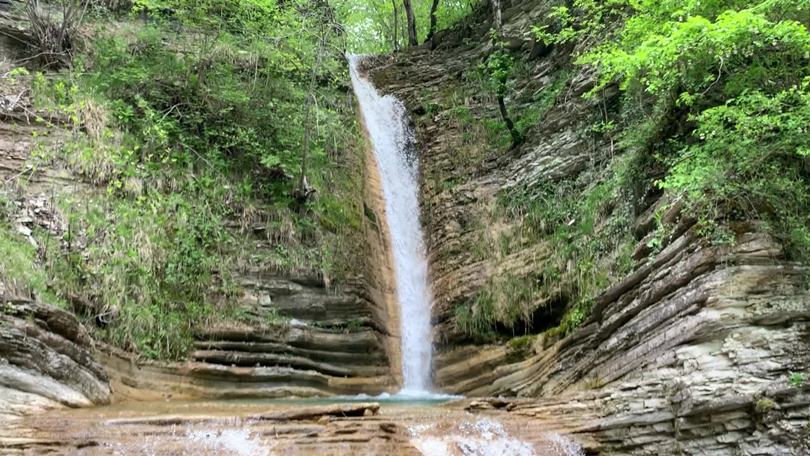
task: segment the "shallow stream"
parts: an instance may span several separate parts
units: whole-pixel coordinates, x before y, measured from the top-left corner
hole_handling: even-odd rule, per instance
[[[504,413],[468,413],[458,405],[435,399],[410,401],[397,398],[371,402],[356,400],[288,400],[174,401],[125,403],[89,409],[57,410],[23,419],[10,430],[17,438],[16,442],[5,441],[11,454],[98,455],[235,455],[240,456],[293,455],[421,455],[436,456],[453,455],[476,456],[507,455],[524,456],[573,456],[581,454],[575,444],[558,435],[545,433],[529,420]]]

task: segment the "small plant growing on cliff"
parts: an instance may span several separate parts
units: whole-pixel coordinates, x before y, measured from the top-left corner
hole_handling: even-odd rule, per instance
[[[594,374],[594,375],[587,377],[584,381],[583,386],[589,390],[593,390],[598,389],[604,386],[604,382],[599,376]]]
[[[509,81],[514,65],[514,58],[506,51],[504,42],[496,42],[494,51],[490,53],[481,68],[486,77],[485,79],[487,88],[495,94],[501,116],[510,134],[512,141],[512,148],[521,143],[523,139],[516,127],[508,112],[505,102],[505,98],[507,94],[509,85]]]
[[[271,308],[266,311],[265,316],[265,323],[269,326],[275,326],[286,323],[287,318],[281,315],[278,309],[274,308]]]
[[[532,27],[532,32],[537,40],[546,45],[559,44],[567,43],[575,40],[579,37],[581,32],[574,28],[574,19],[569,8],[565,6],[558,6],[551,9],[546,17],[551,23]]]
[[[363,326],[363,321],[357,318],[349,319],[345,324],[345,333],[352,333],[357,332],[361,330]]]
[[[792,372],[789,377],[789,381],[790,385],[797,388],[801,388],[806,382],[806,378],[804,373],[798,372]]]
[[[536,335],[525,335],[508,340],[508,346],[511,354],[519,356],[527,356],[531,354],[533,345],[537,337]]]
[[[757,401],[755,405],[755,411],[759,414],[765,414],[777,408],[777,404],[773,400],[766,398],[762,398]]]
[[[29,44],[34,59],[40,60],[44,66],[56,68],[68,66],[72,60],[77,32],[83,21],[90,2],[82,2],[78,0],[59,0],[43,4],[38,0],[28,0],[26,4],[26,13],[30,26],[30,34],[32,38]]]

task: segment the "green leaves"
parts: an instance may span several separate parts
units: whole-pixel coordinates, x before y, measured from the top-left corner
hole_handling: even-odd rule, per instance
[[[601,76],[591,96],[615,81],[643,111],[652,105],[656,112],[664,113],[661,124],[643,121],[644,129],[654,129],[645,137],[655,140],[635,145],[652,152],[668,169],[658,185],[685,198],[708,232],[723,232],[719,225],[729,220],[762,220],[768,222],[794,255],[801,257],[810,253],[810,237],[806,236],[810,222],[810,184],[806,170],[806,158],[810,153],[810,78],[810,33],[807,28],[810,18],[810,1],[790,2],[782,0],[716,0],[664,1],[640,0],[629,3],[635,12],[626,21],[617,38],[580,57],[578,63],[595,65]],[[664,138],[666,123],[676,121],[681,132]]]
[[[750,210],[769,208],[778,212],[791,210],[789,202],[808,204],[807,184],[798,170],[804,151],[810,148],[810,136],[807,131],[810,120],[810,91],[805,83],[801,88],[796,87],[780,92],[773,96],[757,91],[745,93],[723,105],[708,109],[693,118],[698,126],[693,135],[697,141],[684,149],[675,159],[668,176],[659,184],[664,188],[687,194],[694,200],[700,200],[708,193],[726,200],[745,201],[744,207]]]
[[[810,36],[805,26],[795,21],[772,19],[766,7],[745,2],[753,7],[736,11],[730,10],[705,16],[687,14],[692,8],[643,1],[637,8],[636,15],[627,20],[619,42],[610,42],[580,58],[579,63],[596,65],[600,71],[600,83],[594,92],[615,80],[620,80],[622,90],[632,90],[637,87],[655,96],[665,96],[676,90],[684,103],[693,104],[713,89],[725,89],[727,96],[735,96],[744,90],[762,85],[776,87],[795,84],[803,77],[802,70],[809,64]]]
[[[405,47],[408,38],[405,29],[405,17],[402,0],[337,0],[330,2],[336,10],[347,37],[347,49],[353,53],[379,54]],[[437,29],[441,30],[452,26],[467,17],[478,3],[478,0],[441,0],[437,12]],[[420,40],[427,36],[429,27],[429,16],[432,0],[411,0],[416,18],[417,33]]]
[[[532,32],[539,41],[546,45],[567,43],[576,40],[581,34],[583,30],[577,30],[574,26],[575,20],[569,8],[565,6],[558,6],[551,9],[546,18],[552,25],[542,25],[533,27]]]
[[[499,96],[505,96],[507,91],[509,78],[512,72],[514,64],[514,59],[505,49],[498,49],[489,54],[481,69],[486,76],[485,84],[487,88]]]

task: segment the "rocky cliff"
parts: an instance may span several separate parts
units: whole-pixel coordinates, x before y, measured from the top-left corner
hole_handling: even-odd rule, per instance
[[[401,98],[411,111],[422,161],[423,222],[427,234],[434,285],[435,383],[448,392],[477,396],[502,395],[553,399],[498,402],[494,405],[539,418],[549,427],[582,433],[593,451],[615,454],[805,454],[808,450],[809,386],[791,373],[804,371],[810,363],[810,294],[807,287],[808,266],[788,261],[781,246],[756,220],[733,227],[737,240],[732,246],[712,244],[699,235],[694,218],[641,175],[637,201],[615,201],[593,207],[595,229],[607,238],[597,268],[608,272],[595,292],[592,307],[573,328],[565,325],[587,280],[565,283],[573,275],[585,275],[585,266],[570,258],[560,266],[552,233],[544,232],[527,240],[524,233],[545,222],[528,214],[504,215],[503,202],[516,188],[563,187],[576,199],[587,200],[603,171],[624,153],[609,137],[589,134],[618,101],[616,89],[609,89],[603,99],[584,99],[581,95],[593,87],[594,77],[589,68],[570,64],[575,45],[548,47],[534,41],[530,31],[551,5],[541,1],[513,2],[503,12],[507,46],[521,64],[507,103],[517,118],[532,117],[531,106],[544,105],[539,121],[525,128],[525,142],[514,149],[502,142],[503,130],[482,127],[500,123],[494,98],[481,87],[479,68],[493,48],[486,36],[492,24],[483,18],[439,35],[425,47],[379,62],[373,76],[381,88]],[[483,304],[492,304],[492,283],[504,283],[513,306],[523,305],[522,290],[528,288],[528,311],[515,326],[495,320],[483,338],[466,331],[458,309],[480,310]],[[610,266],[621,254],[632,258],[632,266],[622,270]],[[655,231],[661,218],[672,227],[663,237]],[[627,220],[619,220],[618,206],[632,204]],[[524,246],[513,252],[499,244],[516,241]],[[577,226],[582,220],[566,219],[563,223]],[[562,197],[550,205],[566,204]]]
[[[592,453],[608,454],[807,454],[810,450],[810,386],[800,374],[810,365],[810,293],[807,286],[808,265],[790,261],[782,244],[756,218],[733,226],[735,243],[712,243],[684,206],[653,185],[657,169],[634,169],[633,187],[620,192],[606,184],[633,152],[621,148],[604,128],[620,101],[617,88],[609,88],[602,98],[582,98],[595,82],[590,68],[571,64],[572,53],[590,43],[546,47],[531,38],[530,28],[549,12],[551,1],[515,1],[505,4],[503,33],[508,51],[518,60],[506,103],[525,141],[512,148],[492,94],[487,92],[480,67],[492,51],[487,10],[418,48],[374,61],[372,74],[378,87],[401,98],[411,112],[421,160],[422,215],[434,285],[434,382],[440,390],[470,396],[504,396],[493,400],[471,401],[468,409],[504,409],[548,430],[574,433]],[[90,340],[88,329],[103,331],[107,318],[79,299],[63,302],[84,320],[47,304],[47,286],[31,290],[11,271],[4,271],[0,323],[0,414],[13,415],[47,407],[96,405],[123,398],[316,396],[391,391],[400,383],[398,329],[384,212],[375,168],[367,150],[350,166],[364,176],[362,232],[361,260],[349,276],[334,284],[328,277],[285,273],[265,266],[260,259],[276,247],[266,224],[228,222],[245,244],[232,255],[244,255],[230,300],[239,322],[213,321],[196,329],[188,359],[172,363],[153,361]],[[62,193],[90,195],[102,189],[58,160],[44,163],[32,159],[43,150],[56,150],[81,129],[68,118],[33,108],[27,78],[3,78],[0,102],[0,160],[7,231],[33,251],[32,262],[41,260],[41,237],[62,239],[69,225],[55,202]],[[550,228],[554,217],[557,224],[589,233],[584,237]],[[565,208],[575,202],[587,209],[575,214]]]
[[[356,197],[365,209],[355,238],[345,241],[362,260],[337,281],[315,273],[286,272],[266,262],[279,250],[278,233],[268,221],[273,215],[274,208],[255,209],[251,220],[226,220],[227,227],[240,241],[228,254],[239,265],[232,277],[233,286],[226,305],[231,319],[213,315],[209,324],[194,328],[194,343],[185,360],[174,362],[149,361],[142,353],[121,350],[103,343],[91,344],[91,335],[103,333],[117,316],[104,305],[88,300],[91,293],[62,291],[42,269],[49,267],[48,254],[85,256],[94,243],[81,241],[82,233],[72,233],[66,201],[88,201],[105,192],[105,185],[65,162],[64,145],[82,140],[84,127],[68,116],[33,105],[32,77],[25,72],[10,74],[5,66],[0,81],[0,169],[3,180],[3,246],[32,254],[21,259],[21,270],[9,268],[2,271],[2,313],[0,357],[4,364],[2,413],[21,413],[28,406],[84,406],[108,402],[111,397],[110,383],[116,398],[316,396],[365,393],[375,394],[396,389],[399,367],[398,321],[396,314],[379,184],[372,161],[360,149],[349,164],[362,179]],[[23,30],[21,17],[3,16],[3,27]],[[12,43],[2,52],[8,56],[16,49]]]
[[[0,421],[35,411],[40,411],[60,406],[85,407],[109,403],[111,396],[108,376],[104,368],[94,357],[92,340],[82,325],[70,313],[25,299],[12,299],[5,295],[0,323]]]

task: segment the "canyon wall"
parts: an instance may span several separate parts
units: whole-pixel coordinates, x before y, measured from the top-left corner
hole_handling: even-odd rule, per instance
[[[583,99],[582,95],[595,85],[590,68],[571,64],[571,53],[587,45],[547,47],[532,40],[531,29],[550,8],[550,2],[526,1],[505,5],[503,33],[508,47],[526,68],[514,78],[507,104],[518,119],[549,92],[554,99],[537,124],[527,129],[524,143],[514,148],[486,140],[492,136],[475,125],[500,122],[494,98],[481,87],[480,68],[493,48],[488,38],[488,11],[481,11],[477,19],[440,34],[423,47],[378,62],[373,78],[383,90],[402,98],[412,115],[421,153],[423,214],[436,298],[434,306],[435,382],[442,391],[473,396],[527,397],[536,399],[496,400],[471,407],[503,408],[534,417],[546,428],[578,433],[590,451],[614,454],[807,454],[810,437],[810,388],[801,375],[810,365],[810,296],[806,265],[788,261],[781,246],[756,219],[733,227],[737,241],[732,245],[715,245],[700,236],[693,215],[652,187],[641,193],[628,226],[632,233],[632,268],[597,292],[591,311],[575,329],[556,330],[570,304],[552,280],[535,288],[536,310],[522,327],[500,328],[496,336],[477,340],[458,326],[457,308],[476,305],[478,295],[498,276],[528,278],[549,268],[554,252],[551,240],[542,239],[513,253],[475,253],[483,241],[514,230],[522,222],[494,215],[503,195],[514,188],[560,184],[586,178],[620,152],[612,141],[588,134],[604,115],[605,106],[617,103],[618,90],[609,87],[604,98]],[[658,217],[674,227],[652,248]],[[565,267],[573,272],[580,266],[570,261]],[[596,224],[609,225],[611,214]]]

